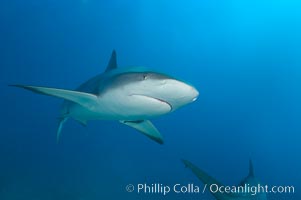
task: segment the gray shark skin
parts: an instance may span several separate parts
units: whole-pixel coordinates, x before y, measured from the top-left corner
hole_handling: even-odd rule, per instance
[[[74,90],[69,90],[45,87],[41,87],[24,85],[10,85],[13,86],[23,88],[40,94],[52,96],[64,99],[60,114],[60,122],[57,131],[57,140],[59,140],[60,135],[63,125],[68,118],[72,118],[84,125],[90,120],[117,120],[124,124],[129,126],[141,132],[148,137],[161,144],[163,143],[163,139],[160,133],[154,125],[148,120],[172,112],[181,107],[196,100],[199,94],[197,90],[192,86],[184,82],[164,74],[155,72],[142,67],[117,68],[116,52],[113,51],[109,62],[105,72],[90,79]]]
[[[251,193],[220,193],[222,192],[210,193],[218,200],[267,200],[267,198],[266,193],[265,193],[261,191],[255,195],[250,192]],[[189,168],[196,176],[199,180],[203,182],[203,184],[207,184],[208,189],[210,185],[215,184],[219,186],[226,186],[218,181],[214,178],[209,175],[204,171],[196,166],[194,164],[187,160],[182,160],[183,164],[184,163],[185,167]],[[250,159],[249,168],[249,173],[247,177],[242,180],[238,186],[244,186],[245,184],[251,187],[252,186],[258,186],[260,183],[254,175],[253,165],[251,160]]]

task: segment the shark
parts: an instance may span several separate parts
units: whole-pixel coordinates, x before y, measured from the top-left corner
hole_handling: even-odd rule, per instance
[[[247,187],[251,190],[250,191],[246,190],[247,191],[239,191],[227,193],[222,191],[216,191],[216,189],[213,189],[214,191],[209,190],[216,200],[267,200],[267,198],[266,191],[263,191],[264,189],[259,180],[255,177],[253,165],[251,159],[249,162],[249,172],[247,176],[236,186],[234,187],[236,188],[240,187],[243,188]],[[205,187],[208,188],[213,185],[215,186],[222,187],[227,186],[225,185],[224,185],[220,182],[192,163],[190,161],[186,160],[182,160],[186,168],[189,168],[204,185],[205,183]],[[250,189],[251,187],[258,189],[259,185],[261,187],[259,193],[258,190],[255,194],[254,190]]]
[[[131,67],[119,68],[117,64],[117,58],[116,51],[113,50],[107,66],[104,72],[86,81],[74,90],[70,90],[57,88],[26,85],[9,85],[12,86],[22,88],[36,93],[60,98],[64,100],[60,110],[59,123],[57,130],[57,142],[59,140],[64,123],[71,118],[86,126],[88,120],[115,120],[121,123],[137,130],[158,143],[163,144],[163,138],[159,130],[153,124],[150,120],[157,117],[170,113],[185,105],[193,102],[198,98],[199,94],[198,90],[192,85],[168,75],[159,72],[153,71],[145,67]]]

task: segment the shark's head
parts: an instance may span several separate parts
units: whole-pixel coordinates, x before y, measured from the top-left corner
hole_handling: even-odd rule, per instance
[[[149,71],[144,71],[140,72],[136,71],[134,72],[122,73],[116,76],[113,81],[115,86],[117,85],[122,87],[125,95],[132,96],[130,95],[141,96],[151,98],[161,101],[169,105],[171,111],[172,111],[181,107],[196,100],[199,94],[199,92],[191,85],[167,75],[160,73]]]

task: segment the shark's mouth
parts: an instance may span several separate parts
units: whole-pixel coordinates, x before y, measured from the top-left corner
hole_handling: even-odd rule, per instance
[[[150,97],[149,98],[157,99],[155,100],[157,100],[168,105],[170,108],[171,111],[173,109],[172,105],[168,102],[164,100],[158,98]]]
[[[162,99],[146,95],[136,94],[132,94],[129,96],[139,96],[144,97],[155,100],[167,105],[168,106],[169,106],[171,112],[173,109],[172,105],[168,102]]]

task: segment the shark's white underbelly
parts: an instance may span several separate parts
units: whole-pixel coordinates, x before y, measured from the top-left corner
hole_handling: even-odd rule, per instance
[[[134,120],[149,119],[163,115],[171,111],[172,109],[170,104],[161,100],[147,96],[139,95],[131,94],[133,95],[121,96],[112,96],[108,95],[100,97],[97,105],[90,109],[81,106],[75,103],[69,104],[69,116],[81,121],[94,120]]]

